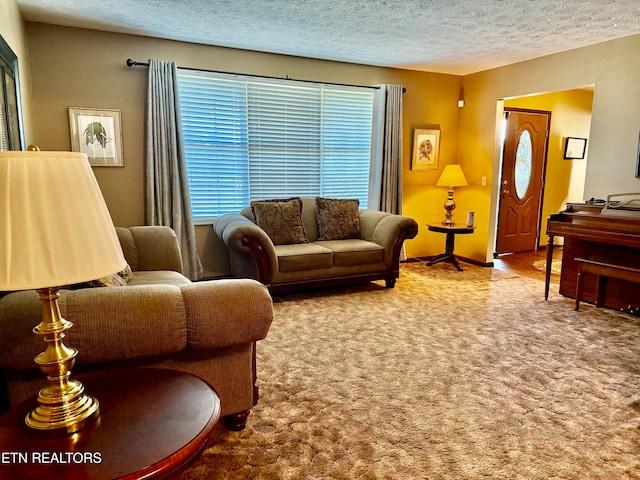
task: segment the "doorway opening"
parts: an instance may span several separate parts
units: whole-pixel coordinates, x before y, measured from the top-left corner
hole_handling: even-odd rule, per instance
[[[552,119],[547,140],[546,162],[540,185],[542,193],[538,210],[537,231],[531,252],[546,247],[546,224],[549,215],[564,210],[567,203],[584,201],[584,193],[591,121],[594,85],[590,85],[569,90],[508,98],[497,102],[496,147],[495,151],[492,193],[492,220],[490,230],[489,254],[496,258],[498,253],[506,255],[509,250],[515,251],[519,249],[501,244],[498,250],[498,238],[500,197],[507,194],[502,190],[513,191],[516,178],[512,178],[508,188],[502,185],[507,121],[504,117],[505,110],[551,112]],[[587,139],[587,151],[584,159],[564,159],[565,145],[568,137],[581,137]],[[510,217],[500,222],[503,226],[511,219],[513,228],[517,228],[515,212],[510,212]],[[520,179],[518,191],[523,197],[524,180]],[[520,137],[516,137],[513,149],[517,155]],[[521,154],[525,153],[528,142],[523,139]],[[530,131],[530,139],[534,139]],[[520,166],[520,171],[526,167]]]

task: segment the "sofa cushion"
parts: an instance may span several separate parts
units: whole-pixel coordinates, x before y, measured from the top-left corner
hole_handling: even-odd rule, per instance
[[[317,244],[332,251],[334,266],[351,266],[373,264],[384,262],[384,248],[375,243],[359,239],[344,239],[346,240],[322,241],[317,242]]]
[[[302,219],[302,203],[300,198],[296,197],[297,198],[256,201],[251,201],[251,209],[257,225],[265,231],[275,245],[303,243],[307,241]]]
[[[359,213],[359,199],[333,199],[317,197],[316,202],[318,230],[318,240],[322,241],[327,240],[354,239],[360,237]]]
[[[275,246],[276,254],[278,258],[278,268],[280,272],[285,272],[332,267],[333,263],[333,255],[332,251],[315,243],[280,245]]]

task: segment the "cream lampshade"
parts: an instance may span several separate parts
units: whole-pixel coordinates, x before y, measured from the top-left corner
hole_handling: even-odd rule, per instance
[[[63,344],[64,332],[73,325],[61,316],[57,301],[59,288],[65,285],[94,280],[122,270],[126,264],[112,220],[86,156],[80,153],[31,151],[25,152],[0,152],[0,291],[37,290],[43,303],[43,320],[33,331],[45,338],[46,349],[34,359],[51,382],[38,393],[38,407],[28,414],[25,420],[30,427],[40,430],[61,430],[71,434],[99,416],[99,404],[96,399],[85,394],[83,384],[69,378],[78,351]]]
[[[449,187],[448,196],[444,206],[446,213],[445,221],[442,223],[445,225],[454,225],[452,218],[452,212],[455,208],[454,195],[454,187],[467,186],[468,184],[460,165],[458,164],[451,164],[446,166],[436,184],[436,186],[440,186]]]

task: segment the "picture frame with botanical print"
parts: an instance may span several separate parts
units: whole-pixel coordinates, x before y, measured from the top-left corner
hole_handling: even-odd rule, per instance
[[[437,170],[439,163],[440,129],[414,129],[411,170]]]
[[[79,107],[68,107],[69,122],[70,126],[71,146],[72,151],[86,154],[92,166],[113,167],[124,167],[122,132],[121,111],[114,109],[103,109]]]

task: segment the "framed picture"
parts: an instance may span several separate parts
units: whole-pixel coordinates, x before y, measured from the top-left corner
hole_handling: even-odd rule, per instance
[[[84,153],[88,156],[89,161],[92,166],[119,167],[124,167],[121,118],[121,110],[109,109],[100,109],[76,107],[68,107],[72,151]]]
[[[584,159],[585,155],[587,140],[586,138],[567,137],[565,146],[564,155],[564,159]]]
[[[439,159],[440,130],[434,129],[415,129],[414,132],[412,156],[411,170],[434,170],[438,169]]]

